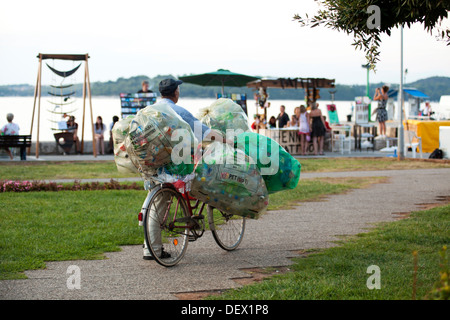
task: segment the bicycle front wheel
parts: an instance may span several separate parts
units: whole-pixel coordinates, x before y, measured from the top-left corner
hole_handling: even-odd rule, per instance
[[[225,213],[209,205],[208,204],[207,210],[209,226],[213,236],[217,244],[223,249],[227,251],[232,251],[236,249],[240,244],[243,238],[244,233],[245,229],[245,224],[246,220],[244,217]]]
[[[172,188],[163,186],[152,191],[149,195],[150,198],[145,212],[144,225],[145,241],[154,259],[160,264],[166,267],[170,267],[176,265],[183,257],[187,249],[189,229],[187,220],[188,212],[186,204],[181,194]]]

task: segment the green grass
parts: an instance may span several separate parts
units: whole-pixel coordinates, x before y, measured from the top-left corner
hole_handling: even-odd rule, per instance
[[[2,205],[0,209],[0,279],[20,278],[25,276],[18,274],[24,270],[45,268],[45,261],[57,261],[77,259],[101,259],[104,252],[120,250],[119,245],[138,244],[143,242],[142,229],[138,226],[137,215],[146,196],[146,191],[126,190],[110,190],[106,191],[73,191],[18,193],[0,193],[0,201]]]
[[[119,246],[143,243],[143,232],[137,221],[137,215],[146,196],[146,191],[126,190],[108,190],[104,191],[62,191],[56,192],[0,193],[0,263],[0,279],[12,279],[25,277],[23,271],[45,267],[45,261],[57,261],[81,259],[101,259],[104,252],[120,250]],[[310,179],[302,180],[296,189],[271,195],[269,209],[281,208],[302,201],[317,199],[325,195],[338,193],[366,185],[372,182],[379,182],[380,178],[360,178],[356,179],[338,179],[326,181],[321,179]]]
[[[96,178],[103,179],[133,177],[138,177],[138,174],[126,174],[118,172],[114,161],[84,161],[60,162],[45,161],[41,162],[5,162],[0,165],[0,177],[4,180],[45,180],[68,179],[88,179]],[[440,163],[408,159],[401,162],[392,158],[312,158],[310,159],[304,158],[299,160],[302,165],[301,173],[310,172],[351,171],[372,170],[416,169],[437,168],[450,168],[450,163]]]
[[[114,161],[89,161],[57,162],[46,161],[42,162],[19,162],[3,163],[0,166],[0,177],[4,180],[45,180],[68,179],[78,180],[81,179],[104,179],[130,177],[139,177],[139,174],[126,174],[118,172],[117,168]]]
[[[209,299],[229,299],[233,300],[248,299],[278,300],[323,299],[341,299],[345,300],[356,299],[412,299],[413,291],[413,252],[418,251],[418,265],[416,291],[417,300],[425,298],[439,278],[439,250],[445,245],[450,245],[450,205],[413,213],[409,219],[388,223],[381,224],[371,232],[358,235],[342,242],[340,246],[327,249],[304,258],[296,258],[291,272],[271,277],[259,283],[228,291],[222,295],[213,297]],[[368,290],[366,283],[368,278],[372,275],[367,273],[367,268],[373,264],[380,268],[380,276],[381,289]]]
[[[314,158],[308,159],[306,158],[298,159],[302,165],[301,172],[326,172],[349,171],[361,171],[384,170],[394,170],[417,169],[446,168],[450,168],[450,163],[446,162],[438,163],[439,162],[420,161],[412,159],[406,159],[402,161],[399,161],[395,158],[389,158]]]

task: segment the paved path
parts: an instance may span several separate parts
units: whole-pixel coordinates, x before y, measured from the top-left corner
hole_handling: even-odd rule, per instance
[[[216,290],[238,287],[239,285],[231,279],[250,277],[241,269],[253,267],[284,266],[292,263],[289,257],[295,256],[297,250],[330,247],[339,235],[350,235],[364,232],[374,223],[382,221],[391,221],[395,219],[394,212],[405,212],[419,209],[417,204],[426,203],[437,203],[437,196],[450,196],[450,169],[429,169],[431,170],[379,171],[302,174],[302,179],[313,177],[373,176],[389,176],[389,183],[376,184],[368,188],[354,190],[346,194],[329,196],[326,201],[303,203],[291,210],[271,211],[258,220],[249,220],[244,239],[239,250],[229,253],[222,251],[214,242],[209,232],[196,242],[190,243],[185,257],[176,267],[165,269],[154,262],[142,260],[142,246],[125,246],[121,252],[107,253],[105,260],[85,261],[48,262],[45,270],[26,271],[28,279],[0,281],[0,299],[176,299],[175,293],[182,292]],[[73,264],[81,269],[81,289],[69,290],[67,286],[67,268]]]

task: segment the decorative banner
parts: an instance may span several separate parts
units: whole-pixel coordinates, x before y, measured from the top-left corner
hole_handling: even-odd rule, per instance
[[[156,93],[120,93],[121,104],[121,108],[122,118],[126,118],[129,115],[134,115],[140,110],[148,106],[156,103],[157,95]]]
[[[371,101],[369,97],[363,96],[365,97],[356,97],[355,100],[355,123],[358,124],[367,124],[369,121],[369,105]]]
[[[329,119],[329,123],[332,124],[339,124],[339,120],[338,115],[335,104],[328,104],[327,107],[328,115]]]
[[[227,98],[230,99],[237,104],[241,106],[244,111],[246,115],[248,115],[247,108],[247,99],[246,94],[225,94],[217,93],[216,96],[217,99],[223,98]]]

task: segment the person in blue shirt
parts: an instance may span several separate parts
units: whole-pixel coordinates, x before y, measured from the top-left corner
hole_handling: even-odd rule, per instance
[[[214,130],[203,124],[186,109],[176,104],[178,102],[180,95],[180,90],[179,86],[183,83],[181,80],[176,80],[168,78],[163,80],[159,83],[159,90],[162,98],[159,103],[166,103],[185,121],[189,124],[198,142],[216,140],[226,142],[226,139],[221,134]],[[169,258],[170,254],[164,251],[161,241],[155,241],[152,247],[161,258]],[[147,214],[158,216],[160,205],[168,200],[161,196],[161,199],[151,208]],[[154,260],[145,242],[144,241],[143,255],[143,259],[148,260]],[[161,238],[156,234],[160,232],[159,226],[153,223],[150,223],[150,232],[154,232],[154,239]]]
[[[171,107],[182,119],[188,123],[198,141],[200,142],[210,136],[208,135],[213,133],[210,128],[203,124],[188,111],[184,108],[175,104],[178,102],[180,95],[180,89],[179,85],[183,83],[181,80],[176,80],[169,78],[162,80],[159,84],[159,89],[161,96],[161,102],[166,103],[171,106]],[[196,125],[197,129],[195,130]],[[201,129],[201,134],[200,131],[200,127]]]

